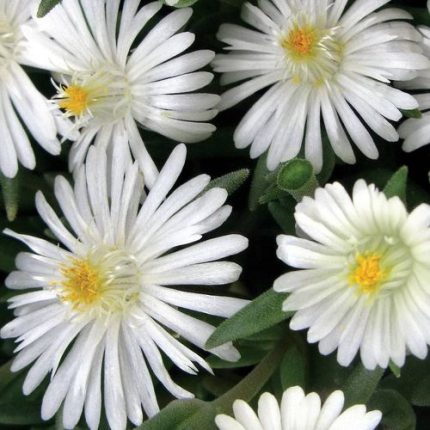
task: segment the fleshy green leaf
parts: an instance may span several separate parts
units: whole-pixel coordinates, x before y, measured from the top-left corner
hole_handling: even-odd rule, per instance
[[[384,194],[388,197],[399,196],[404,203],[406,200],[406,192],[408,172],[408,168],[405,166],[403,166],[393,174],[389,180],[384,188]]]
[[[10,222],[14,221],[17,215],[18,211],[19,201],[20,181],[18,176],[12,179],[6,177],[0,173],[0,183],[4,205],[6,212],[7,218]]]
[[[394,363],[395,362],[390,361],[389,366],[389,367],[393,374],[396,378],[400,378],[401,376],[401,368]]]
[[[37,13],[37,18],[41,18],[47,15],[53,8],[59,4],[63,0],[41,0]]]
[[[280,374],[282,387],[284,390],[290,387],[298,385],[305,388],[306,370],[306,360],[304,356],[297,346],[293,345],[287,350],[281,363],[280,368]]]
[[[419,380],[419,381],[413,389],[411,397],[411,400],[414,405],[426,407],[430,406],[430,375],[428,375],[423,378]]]
[[[197,2],[199,0],[164,0],[164,3],[169,6],[172,6],[178,8],[182,8],[191,6]]]
[[[400,394],[393,390],[384,389],[380,390],[377,390],[372,397],[369,403],[369,410],[373,410],[376,409],[382,411],[382,424],[384,428],[392,430],[415,430],[416,426],[416,419],[414,411],[406,399]]]
[[[249,176],[250,171],[247,169],[242,169],[235,171],[214,179],[209,183],[205,190],[206,191],[212,188],[218,187],[226,189],[229,195],[233,194],[236,191],[242,186]]]
[[[269,172],[266,166],[266,156],[264,155],[259,158],[255,168],[254,173],[252,179],[250,192],[249,197],[248,206],[251,211],[253,211],[257,209],[260,203],[259,201],[262,195],[263,195],[269,184],[266,178]]]
[[[354,368],[354,369],[344,384],[343,391],[345,395],[345,408],[357,404],[366,404],[371,397],[384,373],[384,369],[378,367],[374,370],[369,370],[365,368],[361,362]]]
[[[210,349],[228,342],[247,337],[266,329],[286,319],[291,313],[282,312],[282,302],[286,299],[287,294],[276,293],[273,289],[270,289],[252,301],[229,319],[222,322],[207,341],[206,348]]]
[[[294,198],[290,197],[288,198],[291,200],[283,199],[283,203],[277,202],[276,201],[268,203],[268,208],[273,217],[278,224],[282,229],[284,233],[289,234],[295,234],[295,221],[294,217],[295,203]]]
[[[410,110],[401,110],[401,113],[407,118],[421,119],[422,115],[421,111],[417,108],[416,109]]]
[[[239,350],[241,357],[240,359],[234,362],[222,360],[222,359],[212,354],[206,361],[213,369],[220,369],[237,368],[251,366],[256,364],[260,362],[262,358],[266,355],[267,351],[261,349],[257,349],[249,347],[240,347]]]

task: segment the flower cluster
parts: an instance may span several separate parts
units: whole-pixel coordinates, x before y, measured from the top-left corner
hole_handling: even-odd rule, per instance
[[[278,343],[286,343],[285,332],[307,330],[307,344],[317,343],[321,355],[336,353],[337,364],[348,368],[354,361],[369,371],[404,367],[409,355],[425,360],[430,342],[430,206],[424,202],[409,210],[405,202],[405,180],[396,175],[382,192],[370,180],[357,179],[350,194],[346,185],[316,175],[326,168],[327,153],[349,165],[357,162],[352,142],[367,159],[379,158],[378,142],[403,140],[403,150],[412,151],[430,143],[430,27],[415,26],[408,11],[387,6],[390,0],[260,0],[242,3],[242,24],[222,23],[216,36],[229,53],[216,53],[205,48],[188,29],[195,1],[60,0],[45,17],[38,17],[34,0],[0,0],[0,182],[13,181],[22,168],[35,169],[34,141],[53,156],[70,145],[67,155],[69,172],[53,180],[55,203],[39,191],[35,197],[36,210],[47,228],[45,239],[6,228],[3,234],[22,242],[30,251],[19,252],[5,283],[18,294],[9,296],[8,305],[14,314],[0,330],[0,338],[16,340],[11,372],[26,370],[22,391],[27,396],[46,381],[40,412],[43,420],[50,420],[58,413],[66,430],[86,423],[91,430],[97,430],[104,417],[112,430],[126,430],[129,421],[136,426],[158,414],[166,402],[158,397],[158,382],[176,399],[190,399],[196,394],[175,382],[174,368],[195,376],[200,367],[213,374],[211,363],[235,363],[241,358],[240,335],[223,336],[223,341],[211,347],[219,320],[239,321],[253,305],[254,329],[241,326],[238,332],[254,335],[272,326],[258,321],[272,311],[289,320]],[[293,269],[270,282],[271,290],[283,309],[259,307],[239,278],[243,268],[231,259],[248,248],[248,239],[228,224],[223,235],[211,234],[231,217],[232,207],[225,204],[231,187],[229,174],[213,182],[205,173],[183,181],[187,150],[184,144],[209,140],[217,128],[211,123],[220,111],[229,109],[251,97],[247,112],[231,134],[237,149],[250,147],[250,158],[259,158],[251,191],[268,208],[282,227],[293,219],[294,228],[277,236],[277,257]],[[248,404],[270,377],[248,388],[255,393],[231,404],[229,393],[215,401],[209,424],[223,430],[375,430],[383,416],[359,404],[344,408],[344,393],[334,387],[324,403],[316,392],[307,395],[300,386],[287,388],[279,402],[270,392],[260,395],[257,415]],[[299,156],[311,168],[310,181],[303,188],[279,186],[284,166]],[[147,141],[154,133],[179,143],[161,164]],[[215,85],[205,90],[215,77],[212,71],[220,73],[220,84],[231,87],[218,96]],[[243,233],[258,225],[246,215],[237,230]],[[297,341],[298,349],[309,347]]]

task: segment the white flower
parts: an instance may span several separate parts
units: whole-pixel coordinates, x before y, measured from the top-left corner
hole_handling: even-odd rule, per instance
[[[26,50],[28,42],[21,31],[24,25],[31,25],[31,2],[27,0],[0,0],[0,158],[0,170],[6,177],[14,177],[18,170],[18,162],[27,168],[31,169],[35,168],[35,157],[28,137],[24,128],[24,124],[36,141],[48,152],[55,155],[59,154],[61,149],[57,136],[57,127],[61,128],[60,120],[55,119],[47,101],[37,90],[20,65],[28,63],[28,56]],[[40,67],[44,68],[44,62],[41,58]]]
[[[294,158],[300,151],[304,139],[304,154],[318,172],[322,167],[321,115],[333,151],[346,163],[355,163],[355,157],[350,141],[351,139],[368,158],[378,158],[378,152],[371,135],[363,123],[387,141],[398,141],[398,134],[389,121],[401,119],[400,109],[415,109],[418,103],[412,96],[389,86],[391,80],[405,80],[415,77],[417,70],[429,67],[430,63],[422,54],[417,42],[421,39],[419,33],[409,24],[398,20],[411,18],[409,14],[399,9],[387,9],[372,13],[390,0],[356,0],[345,12],[346,0],[258,0],[258,7],[245,3],[241,16],[253,29],[227,24],[221,26],[217,37],[229,45],[230,54],[217,56],[213,63],[215,71],[223,72],[222,84],[241,83],[224,93],[219,109],[226,109],[264,88],[270,87],[247,113],[235,131],[234,140],[238,148],[251,147],[250,153],[252,158],[260,156],[268,149],[267,167],[272,170],[281,162]]]
[[[70,157],[70,164],[73,169],[82,162],[89,146],[94,140],[97,145],[106,147],[115,143],[118,129],[125,128],[129,136],[131,150],[144,172],[146,185],[151,187],[157,174],[157,170],[139,134],[137,124],[175,140],[188,143],[206,139],[216,128],[208,123],[218,112],[212,108],[219,102],[219,97],[211,94],[191,93],[205,86],[214,78],[211,73],[198,70],[208,64],[214,57],[213,51],[202,50],[180,55],[194,43],[195,35],[188,32],[177,33],[188,21],[192,13],[190,8],[177,10],[160,20],[146,35],[141,42],[137,43],[140,33],[162,7],[162,1],[151,2],[139,9],[136,0],[124,0],[120,15],[118,10],[120,2],[107,0],[65,0],[42,19],[36,19],[40,30],[36,33],[30,29],[26,32],[32,43],[32,59],[35,66],[41,61],[48,62],[57,80],[57,94],[53,100],[69,116],[75,119],[76,126],[82,130],[81,137],[73,146]]]
[[[409,81],[402,83],[401,88],[409,90],[415,90],[426,91],[426,92],[414,95],[419,104],[419,109],[424,111],[420,119],[411,118],[405,121],[399,128],[399,134],[401,138],[405,140],[403,144],[403,149],[408,152],[412,151],[430,143],[430,68],[420,72],[418,77]],[[430,58],[430,28],[426,26],[419,26],[418,28],[423,38],[420,45],[427,57]],[[427,5],[430,13],[430,1]]]
[[[294,331],[309,328],[307,336],[309,342],[319,342],[319,349],[322,354],[330,354],[337,348],[337,360],[342,365],[349,365],[360,348],[361,360],[366,368],[373,369],[378,365],[383,368],[387,367],[391,359],[398,367],[403,365],[407,351],[422,359],[426,357],[427,345],[430,341],[430,268],[428,261],[430,246],[430,206],[422,204],[408,214],[405,206],[398,197],[387,198],[372,185],[367,185],[362,179],[355,183],[351,199],[342,185],[337,182],[316,190],[314,198],[305,197],[296,207],[295,217],[298,230],[302,232],[305,238],[300,238],[282,235],[278,237],[278,257],[288,265],[303,270],[286,273],[275,281],[274,289],[279,292],[292,292],[283,305],[284,311],[297,311],[289,324]]]
[[[238,253],[247,247],[247,239],[239,235],[228,235],[189,245],[223,223],[231,212],[231,206],[223,206],[228,192],[217,187],[202,194],[209,181],[208,175],[201,175],[187,182],[167,196],[182,170],[186,154],[185,145],[177,146],[165,164],[148,196],[144,199],[142,177],[136,163],[130,167],[117,141],[114,151],[115,168],[109,182],[104,148],[90,148],[86,163],[77,170],[74,188],[61,176],[55,180],[55,195],[70,229],[65,226],[39,192],[36,197],[36,204],[41,217],[63,246],[59,246],[42,239],[6,231],[29,246],[32,252],[19,253],[15,262],[19,270],[11,273],[5,282],[10,289],[34,289],[10,299],[10,307],[15,309],[16,317],[0,331],[2,338],[16,338],[19,343],[12,370],[16,371],[33,363],[24,382],[24,394],[30,394],[51,371],[51,379],[43,399],[42,419],[50,419],[63,404],[63,420],[65,428],[72,428],[77,424],[84,407],[86,421],[91,429],[98,428],[102,401],[101,383],[103,387],[103,402],[110,427],[116,430],[126,429],[127,417],[137,426],[143,421],[142,406],[148,416],[158,413],[158,406],[148,366],[159,381],[177,398],[187,398],[193,395],[172,381],[164,364],[160,350],[179,368],[191,374],[197,373],[196,363],[210,371],[210,367],[202,358],[178,340],[177,334],[201,349],[214,330],[213,326],[178,310],[182,308],[228,318],[248,301],[172,288],[177,285],[216,285],[229,283],[238,279],[241,269],[236,263],[216,260]],[[230,343],[209,351],[227,360],[238,360],[239,354]],[[113,186],[108,199],[107,181]]]
[[[344,401],[343,391],[333,391],[322,406],[319,394],[313,392],[306,395],[300,386],[289,388],[284,392],[280,406],[274,396],[266,391],[261,395],[258,402],[258,416],[247,403],[242,400],[236,400],[233,404],[234,418],[224,415],[218,415],[215,420],[219,430],[346,430],[374,430],[382,418],[381,412],[376,410],[366,413],[365,405],[353,405],[342,412]]]

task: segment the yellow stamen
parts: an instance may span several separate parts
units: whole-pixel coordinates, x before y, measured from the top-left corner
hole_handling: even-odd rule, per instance
[[[88,109],[89,101],[89,95],[88,91],[84,88],[80,86],[76,85],[71,85],[71,86],[64,88],[64,97],[59,103],[60,108],[61,108],[76,116],[80,116],[82,114]]]
[[[381,255],[375,254],[358,254],[356,257],[356,264],[351,272],[349,276],[349,281],[351,285],[357,285],[363,293],[372,293],[377,291],[381,283],[386,277],[387,271],[382,268],[380,263],[381,259]]]
[[[315,30],[310,26],[305,26],[303,27],[294,27],[288,34],[281,42],[281,46],[285,49],[289,51],[296,59],[306,59],[314,55],[314,49],[318,41],[317,39]]]
[[[60,270],[65,279],[61,282],[63,288],[63,292],[61,298],[62,300],[71,304],[74,309],[81,310],[96,303],[103,295],[105,283],[97,267],[96,267],[87,260],[81,259],[72,259],[72,264],[68,266],[65,266]]]

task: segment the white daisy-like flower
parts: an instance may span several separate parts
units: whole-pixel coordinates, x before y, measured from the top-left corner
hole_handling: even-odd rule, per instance
[[[57,130],[62,128],[62,121],[55,118],[52,111],[45,97],[41,95],[20,65],[29,63],[27,48],[29,44],[22,31],[23,26],[35,26],[31,21],[31,0],[0,0],[0,143],[0,170],[6,177],[14,177],[18,170],[18,162],[27,168],[33,169],[36,163],[34,153],[24,127],[28,129],[36,141],[48,152],[55,155],[59,154],[61,149],[57,136]],[[44,62],[41,58],[40,67],[44,69]]]
[[[303,270],[286,273],[274,282],[274,291],[291,293],[283,304],[284,311],[297,311],[291,320],[290,326],[294,331],[309,328],[307,338],[310,343],[319,342],[319,349],[322,354],[331,354],[337,347],[337,360],[342,365],[349,365],[360,349],[361,360],[366,368],[387,367],[391,359],[397,366],[403,366],[407,351],[423,360],[427,354],[427,345],[430,341],[430,267],[428,263],[428,252],[430,248],[430,205],[421,204],[409,214],[399,197],[388,198],[373,185],[367,185],[363,179],[355,183],[351,198],[341,184],[335,183],[317,189],[314,198],[306,197],[296,206],[295,217],[298,229],[304,238],[282,235],[278,236],[278,257],[288,265]]]
[[[195,35],[189,32],[179,32],[193,14],[190,8],[176,10],[156,23],[139,44],[139,35],[146,26],[152,24],[155,15],[162,7],[162,1],[151,2],[139,8],[139,0],[125,0],[119,13],[120,1],[102,0],[64,0],[44,18],[36,19],[38,31],[28,30],[27,35],[31,42],[33,64],[38,65],[42,60],[55,73],[57,93],[53,100],[56,105],[64,110],[66,115],[74,118],[76,125],[81,131],[81,138],[73,145],[70,157],[70,166],[72,170],[83,161],[89,145],[95,140],[96,145],[107,147],[114,144],[118,127],[127,129],[132,153],[144,172],[146,185],[151,187],[157,175],[157,169],[146,149],[136,124],[175,140],[188,143],[207,139],[216,128],[207,122],[218,113],[213,107],[219,102],[219,96],[192,92],[209,84],[214,77],[210,72],[198,71],[214,58],[213,51],[203,50],[182,54],[194,43]]]
[[[408,152],[412,151],[430,143],[430,68],[419,72],[418,77],[409,81],[402,83],[402,89],[424,91],[423,93],[416,94],[415,97],[419,104],[419,108],[423,113],[420,119],[411,118],[405,121],[399,128],[399,135],[404,140],[403,149]],[[420,45],[427,57],[430,58],[430,28],[426,26],[419,26],[418,29],[423,37]],[[427,5],[430,13],[430,0]]]
[[[304,154],[318,173],[322,166],[321,117],[334,152],[346,163],[355,163],[355,157],[350,140],[368,157],[374,159],[378,157],[378,152],[372,137],[365,125],[387,141],[398,141],[398,134],[390,122],[399,120],[402,116],[400,109],[415,109],[418,103],[412,96],[390,86],[390,80],[399,81],[414,78],[418,70],[429,68],[430,62],[422,54],[417,42],[422,38],[412,25],[399,20],[412,18],[407,12],[397,9],[376,10],[390,0],[357,0],[346,10],[347,0],[258,0],[258,7],[248,3],[243,6],[242,19],[255,29],[228,24],[222,25],[217,36],[228,45],[229,55],[217,55],[213,63],[215,71],[224,73],[221,80],[223,84],[241,83],[223,94],[219,109],[226,109],[264,88],[270,87],[246,114],[235,131],[234,138],[237,148],[244,148],[251,145],[250,154],[253,159],[268,150],[267,167],[272,170],[280,163],[295,157],[300,152],[304,140]]]
[[[367,412],[365,405],[354,405],[342,411],[344,404],[344,396],[342,391],[333,391],[322,405],[319,395],[313,392],[306,395],[301,387],[297,386],[287,389],[283,394],[280,405],[275,397],[267,391],[261,395],[258,402],[258,416],[244,400],[236,400],[233,404],[234,418],[226,415],[217,415],[215,422],[220,430],[343,430],[374,430],[382,418],[381,412],[376,410]]]
[[[130,167],[119,145],[114,145],[115,166],[108,181],[106,154],[103,148],[90,148],[86,163],[77,170],[74,188],[61,176],[55,180],[55,195],[69,227],[65,226],[39,192],[36,197],[37,208],[41,217],[62,245],[55,245],[43,239],[6,231],[10,235],[24,242],[33,251],[20,253],[15,261],[18,269],[7,277],[6,284],[11,289],[34,289],[11,298],[10,305],[17,317],[0,330],[2,338],[16,338],[19,343],[11,371],[17,371],[32,364],[23,385],[24,394],[29,394],[51,373],[49,385],[43,397],[42,419],[50,419],[63,404],[63,424],[69,429],[77,425],[83,409],[89,428],[98,429],[102,403],[110,426],[114,430],[126,429],[127,417],[134,425],[141,425],[143,418],[142,406],[148,417],[156,414],[159,410],[149,370],[177,398],[188,398],[194,396],[173,382],[165,366],[161,351],[183,371],[194,375],[198,370],[194,362],[211,372],[206,361],[178,339],[178,335],[201,349],[214,330],[213,326],[179,310],[184,309],[227,318],[247,304],[245,300],[172,288],[177,285],[217,285],[230,283],[238,279],[242,268],[233,262],[216,261],[244,250],[247,246],[247,238],[232,234],[194,244],[206,233],[220,226],[231,213],[231,207],[223,205],[228,194],[224,189],[216,188],[203,192],[209,181],[208,175],[201,175],[185,183],[167,196],[182,170],[186,154],[184,144],[175,148],[146,198],[143,193],[143,181],[136,162]],[[209,351],[231,362],[239,358],[238,351],[229,343]],[[108,194],[108,182],[112,188]]]

